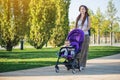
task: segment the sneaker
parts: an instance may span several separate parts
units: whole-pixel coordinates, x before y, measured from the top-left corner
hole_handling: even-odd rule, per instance
[[[80,69],[80,71],[84,70],[84,67],[81,66]]]

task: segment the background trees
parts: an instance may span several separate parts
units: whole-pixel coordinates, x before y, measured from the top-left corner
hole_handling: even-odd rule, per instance
[[[96,25],[95,25],[97,28],[96,33],[97,31],[97,43],[100,44],[100,38],[101,34],[100,36],[101,31],[100,31],[103,27],[102,26],[104,18],[102,13],[101,12],[99,7],[98,9],[95,16],[96,16],[96,22],[95,20]]]
[[[57,10],[56,13],[57,11],[56,18],[55,24],[56,24],[54,29],[53,30],[49,43],[53,46],[56,47],[54,46],[59,46],[63,45],[64,41],[66,38],[66,37],[68,34],[70,27],[69,29],[69,25],[68,12],[70,11],[68,11],[70,3],[70,0],[57,0],[56,2],[56,6]]]
[[[45,44],[47,44],[55,47],[57,46],[61,46],[64,42],[71,28],[72,30],[74,27],[75,22],[72,22],[70,25],[69,22],[68,16],[69,10],[70,0],[26,0],[0,0],[0,45],[5,48],[7,49],[5,50],[11,51],[14,45],[15,47],[19,42],[21,40],[23,41],[24,38],[27,38],[27,41],[33,46],[38,49],[42,48]],[[113,4],[112,0],[110,0],[106,11],[107,14],[101,12],[101,11],[98,7],[98,9],[94,14],[93,11],[89,9],[90,10],[91,28],[91,41],[93,41],[93,43],[98,43],[99,45],[102,41],[106,43],[111,43],[112,46],[113,42],[119,42],[120,38],[119,39],[120,31],[120,27],[118,19],[119,19],[116,15],[117,11],[114,4]],[[110,41],[109,39],[110,36]]]
[[[23,38],[25,34],[26,25],[25,27],[26,20],[25,22],[26,18],[27,17],[24,17],[26,13],[25,6],[23,3],[26,1],[23,0],[0,0],[0,28],[1,26],[0,33],[0,45],[4,47],[5,48],[7,49],[5,50],[11,51],[13,47],[13,46],[17,45],[22,35]]]
[[[57,0],[59,1],[53,0],[49,0],[43,1],[45,0],[0,0],[0,45],[7,49],[9,51],[11,51],[13,47],[13,46],[17,45],[19,41],[24,39],[26,35],[28,40],[31,45],[38,49],[41,48],[50,40],[51,44],[51,45],[60,46],[64,41],[68,33],[69,29],[68,11],[70,2],[70,0]]]
[[[112,1],[114,0],[110,0],[108,3],[107,10],[107,17],[110,22],[109,26],[110,28],[110,43],[112,46],[114,37],[113,31],[113,29],[115,22],[116,21],[117,21],[116,13],[117,11],[115,7],[115,6]]]
[[[50,44],[54,46],[59,46],[64,42],[65,38],[66,37],[69,30],[68,23],[69,25],[68,16],[68,10],[70,2],[70,0],[57,0],[59,1],[53,0],[49,0],[45,1],[39,0],[31,0],[30,5],[30,20],[29,18],[30,31],[29,40],[30,44],[36,48],[41,48],[49,41]]]
[[[97,44],[100,44],[100,42],[103,43],[110,43],[111,45],[116,42],[119,42],[119,40],[116,41],[116,37],[118,39],[117,37],[120,37],[116,34],[120,34],[120,32],[116,30],[116,27],[119,31],[120,27],[119,22],[119,17],[116,16],[117,11],[115,7],[115,5],[114,5],[112,0],[110,0],[108,3],[108,4],[107,8],[106,13],[101,13],[101,9],[100,11],[99,7],[95,14],[90,15],[91,19],[91,27],[93,32],[91,38],[91,42],[92,40],[94,44],[95,43],[97,42]],[[116,24],[118,25],[115,25]]]
[[[47,43],[51,35],[51,32],[54,27],[55,27],[56,13],[55,1],[53,0],[48,0],[44,1],[40,0],[31,0],[30,5],[30,16],[29,20],[30,30],[29,41],[31,45],[38,49],[38,48],[42,48],[45,44],[46,43]]]

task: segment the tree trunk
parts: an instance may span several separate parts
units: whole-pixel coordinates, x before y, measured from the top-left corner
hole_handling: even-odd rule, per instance
[[[110,37],[110,45],[113,45],[113,40],[112,39],[113,35],[112,28],[112,22],[110,28],[111,28]]]
[[[107,36],[105,31],[105,43],[107,43]]]
[[[46,42],[45,47],[48,47],[48,44]]]
[[[24,48],[24,42],[22,38],[20,41],[20,50],[23,50]]]
[[[100,29],[98,29],[98,44],[100,44]]]
[[[115,42],[115,33],[113,31],[113,38],[112,36],[113,40],[113,45]]]
[[[110,43],[112,46],[112,32],[110,32]]]
[[[95,45],[96,40],[95,42],[95,34],[93,34],[93,42]]]
[[[7,43],[6,50],[8,51],[12,51],[13,45],[12,47],[11,43]]]

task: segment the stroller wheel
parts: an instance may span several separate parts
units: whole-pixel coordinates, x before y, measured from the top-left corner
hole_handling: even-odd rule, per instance
[[[56,73],[59,73],[59,69],[55,69]]]
[[[75,69],[73,69],[72,72],[74,75],[76,73]]]
[[[71,68],[67,68],[68,72],[70,69]]]
[[[55,72],[58,73],[59,73],[59,67],[57,66],[55,66]]]

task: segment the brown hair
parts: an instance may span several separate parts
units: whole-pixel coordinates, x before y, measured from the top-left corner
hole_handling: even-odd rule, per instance
[[[88,8],[84,5],[81,5],[79,8],[79,12],[82,6],[83,7],[86,9],[85,15],[82,21],[82,27],[84,23],[87,16],[88,17],[89,16],[88,12]],[[77,29],[77,25],[79,20],[81,16],[81,13],[80,13],[77,18],[76,20],[76,24],[75,26]]]

